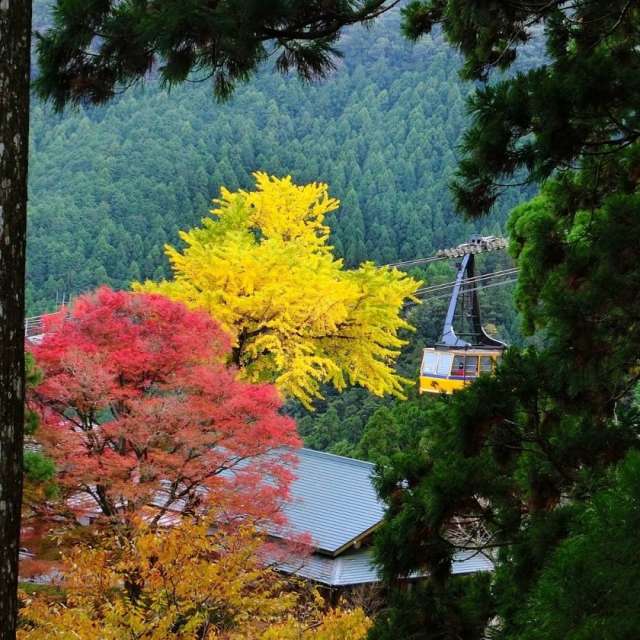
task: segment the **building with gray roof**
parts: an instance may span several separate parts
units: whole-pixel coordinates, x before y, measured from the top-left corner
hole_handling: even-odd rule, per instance
[[[296,477],[291,487],[292,500],[284,506],[290,532],[296,535],[308,533],[313,541],[314,552],[300,561],[281,565],[282,570],[314,581],[329,587],[346,587],[379,582],[380,578],[373,562],[371,547],[372,534],[382,522],[385,507],[379,499],[372,482],[374,467],[371,463],[303,448],[297,452],[298,465],[294,472]],[[492,570],[493,566],[487,557],[479,553],[459,552],[454,559],[453,574],[461,574]]]

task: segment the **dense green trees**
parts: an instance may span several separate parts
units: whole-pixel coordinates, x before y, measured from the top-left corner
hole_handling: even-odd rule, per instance
[[[428,255],[441,246],[460,243],[473,231],[499,232],[509,205],[517,202],[518,190],[481,225],[453,218],[451,199],[445,188],[454,171],[456,151],[465,124],[464,101],[471,88],[455,77],[459,59],[436,34],[413,46],[401,38],[397,13],[378,22],[368,31],[353,27],[339,43],[345,58],[327,81],[310,85],[264,71],[251,84],[239,87],[231,102],[216,105],[208,83],[175,87],[168,96],[155,84],[131,90],[106,107],[81,107],[60,117],[36,101],[33,106],[28,297],[30,315],[54,307],[57,293],[75,294],[103,283],[122,289],[133,279],[168,277],[168,265],[163,255],[163,243],[177,241],[177,231],[197,224],[222,184],[231,189],[251,186],[251,172],[257,169],[276,175],[291,174],[298,183],[323,180],[343,203],[331,222],[336,250],[352,266],[367,258],[379,263]],[[36,24],[44,23],[43,2],[36,2]]]
[[[306,412],[296,406],[290,407],[297,419],[299,431],[307,446],[337,454],[378,461],[378,453],[387,458],[381,443],[397,438],[403,443],[403,434],[421,428],[419,421],[415,422],[409,413],[404,413],[404,403],[396,403],[390,398],[377,398],[358,388],[353,388],[337,394],[328,389],[324,401],[316,402],[314,412]],[[408,342],[398,362],[398,369],[401,375],[414,381],[414,385],[406,390],[410,397],[416,397],[418,373],[423,348],[436,342],[440,337],[451,291],[447,289],[441,294],[425,299],[422,304],[407,308],[406,313],[415,330],[406,336]],[[479,292],[483,322],[490,332],[509,344],[522,345],[525,341],[520,328],[520,319],[513,302],[514,284],[488,288]],[[449,283],[456,277],[455,264],[447,262],[437,262],[424,269],[416,269],[412,272],[415,277],[431,284]],[[476,261],[480,273],[487,273],[513,266],[511,258],[503,252],[478,255]],[[390,408],[394,410],[393,417],[386,411]]]
[[[564,640],[568,638],[599,638],[603,640],[615,640],[635,637],[637,633],[637,586],[640,582],[640,566],[638,562],[637,539],[640,526],[640,458],[637,451],[629,454],[623,463],[609,474],[610,486],[597,492],[589,505],[582,504],[577,506],[569,537],[559,545],[526,605],[518,613],[523,640]]]
[[[54,4],[50,29],[39,35],[37,43],[39,72],[34,85],[39,93],[61,110],[71,103],[89,102],[99,104],[109,101],[125,88],[145,80],[149,74],[156,74],[167,87],[193,79],[195,74],[210,80],[215,94],[222,98],[230,96],[239,82],[246,82],[255,72],[259,64],[271,57],[275,57],[275,67],[282,72],[294,71],[307,81],[322,77],[335,68],[336,45],[345,27],[373,20],[397,4],[389,0],[293,0],[266,4],[260,0],[201,2],[184,3],[171,0],[154,0],[130,3],[78,0],[59,0]]]
[[[479,88],[471,102],[472,119],[454,189],[458,207],[471,216],[486,212],[510,180],[545,181],[541,195],[514,210],[510,221],[511,251],[522,269],[516,296],[526,330],[535,334],[539,348],[513,349],[494,378],[483,379],[447,401],[422,401],[425,425],[418,444],[392,456],[380,471],[380,489],[389,505],[387,521],[378,539],[378,557],[389,580],[422,568],[432,571],[435,597],[424,606],[437,607],[443,627],[416,629],[414,638],[486,637],[478,620],[494,620],[490,636],[504,640],[540,638],[590,639],[632,637],[639,621],[627,595],[638,588],[638,575],[629,566],[629,544],[637,546],[637,452],[640,421],[632,392],[639,378],[638,304],[632,293],[640,276],[636,253],[640,228],[638,120],[640,9],[633,2],[534,2],[493,3],[439,0],[412,3],[406,14],[406,30],[416,37],[441,22],[449,40],[464,52],[466,76],[483,79],[492,68],[510,66],[521,44],[545,29],[548,63]],[[497,568],[489,591],[474,579],[463,586],[448,576],[454,543],[480,549],[496,558]],[[376,638],[397,637],[388,622],[415,613],[416,600],[399,594],[390,613],[379,621]],[[460,588],[472,606],[460,608]]]
[[[162,246],[177,241],[177,230],[197,225],[222,183],[230,188],[249,187],[253,169],[291,175],[299,182],[323,180],[341,201],[341,208],[330,220],[335,251],[352,267],[366,258],[381,263],[429,255],[437,249],[464,241],[473,232],[500,233],[509,207],[522,199],[521,190],[515,188],[488,219],[474,224],[455,217],[447,186],[455,168],[456,149],[465,125],[464,102],[471,89],[455,76],[460,60],[437,34],[411,46],[400,35],[398,14],[386,16],[367,31],[355,27],[345,34],[340,46],[345,58],[327,81],[306,86],[295,79],[262,72],[250,85],[239,87],[232,101],[220,105],[212,101],[208,84],[179,86],[167,95],[154,85],[129,91],[106,107],[81,108],[59,117],[37,102],[33,108],[28,301],[31,315],[50,309],[63,292],[68,296],[104,283],[125,289],[131,281],[170,276]],[[352,455],[372,413],[390,400],[377,400],[358,388],[336,396],[328,392],[313,414],[294,409],[308,445]],[[399,367],[403,375],[414,378],[423,344],[438,337],[447,301],[437,300],[412,310],[410,319],[417,329]],[[510,286],[483,293],[487,322],[497,325],[499,335],[511,342],[519,340]],[[455,273],[450,265],[438,264],[415,275],[432,283],[451,281]],[[492,254],[484,259],[480,268],[487,272],[506,264],[504,256]],[[540,49],[532,45],[526,54],[527,65],[539,59]],[[35,13],[39,25],[47,19]]]

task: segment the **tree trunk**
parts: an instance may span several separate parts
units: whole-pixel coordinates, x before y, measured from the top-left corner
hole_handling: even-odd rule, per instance
[[[18,558],[22,489],[24,393],[24,302],[29,110],[31,27],[31,0],[0,0],[0,640],[14,640],[17,619],[17,600]]]

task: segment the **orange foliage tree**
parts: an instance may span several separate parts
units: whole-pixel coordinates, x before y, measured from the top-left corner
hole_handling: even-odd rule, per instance
[[[147,525],[136,527],[126,542],[104,534],[91,545],[78,548],[69,555],[64,594],[53,598],[44,595],[25,597],[19,640],[132,640],[237,640],[250,638],[262,640],[359,640],[365,638],[370,622],[361,610],[325,610],[321,598],[310,587],[295,583],[264,564],[261,552],[264,547],[255,531],[245,526],[230,530],[185,520],[170,529],[153,530]]]
[[[207,313],[190,310],[159,295],[121,292],[104,288],[79,298],[72,307],[50,320],[41,343],[31,348],[44,379],[31,393],[31,405],[41,414],[42,426],[39,435],[47,454],[55,461],[64,505],[76,519],[101,518],[117,523],[128,522],[134,514],[144,513],[150,526],[173,520],[176,514],[203,514],[213,504],[218,514],[240,514],[278,521],[280,503],[286,497],[290,479],[289,458],[282,448],[300,446],[293,421],[280,413],[281,401],[275,387],[238,381],[235,370],[225,365],[230,348],[230,339]]]

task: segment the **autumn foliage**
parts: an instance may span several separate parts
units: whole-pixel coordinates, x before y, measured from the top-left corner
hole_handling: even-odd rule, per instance
[[[44,378],[32,393],[31,404],[41,414],[42,426],[38,436],[58,468],[57,480],[74,515],[86,518],[102,517],[121,522],[142,511],[151,525],[171,521],[177,513],[198,514],[214,504],[217,513],[242,514],[277,520],[279,503],[286,497],[290,479],[289,458],[280,448],[299,445],[293,421],[280,414],[281,401],[275,387],[238,381],[235,369],[227,367],[231,339],[207,313],[190,311],[182,304],[153,294],[118,292],[103,288],[78,299],[73,307],[58,314],[50,322],[41,344],[31,347]]]
[[[361,640],[371,624],[361,610],[324,610],[322,599],[311,587],[294,581],[265,566],[261,556],[262,542],[254,530],[246,526],[233,530],[213,529],[186,519],[172,529],[152,530],[147,526],[135,527],[128,538],[103,535],[91,545],[78,548],[67,557],[68,570],[62,595],[26,597],[18,639],[23,640],[134,640],[259,640]]]
[[[366,263],[356,270],[345,270],[342,261],[334,257],[325,217],[338,208],[339,202],[329,196],[327,184],[317,183],[298,186],[289,177],[280,179],[256,172],[257,190],[230,192],[223,188],[211,216],[204,219],[201,227],[180,234],[187,247],[183,250],[165,247],[175,273],[172,281],[135,285],[138,290],[159,292],[184,302],[193,308],[206,309],[231,334],[233,342],[233,358],[246,380],[274,382],[286,396],[295,397],[307,405],[320,395],[321,385],[327,383],[340,390],[348,384],[360,384],[379,396],[388,392],[402,397],[403,381],[394,371],[395,361],[404,343],[399,334],[401,330],[410,328],[402,316],[403,306],[421,284],[397,270]]]

